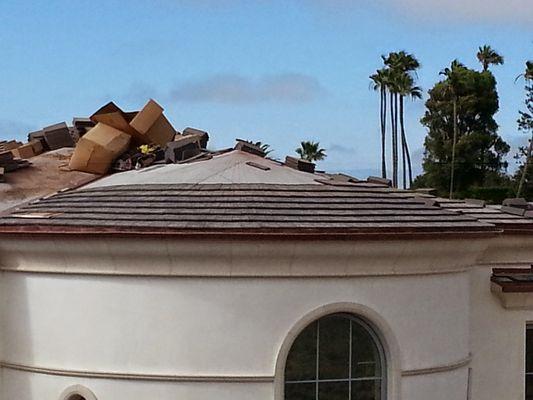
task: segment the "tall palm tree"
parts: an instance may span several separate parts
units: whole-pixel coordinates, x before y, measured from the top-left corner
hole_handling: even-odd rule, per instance
[[[504,64],[504,58],[488,45],[484,45],[478,49],[477,57],[479,61],[483,67],[483,71],[487,71],[490,65],[500,65]]]
[[[300,147],[295,150],[298,155],[303,159],[310,162],[319,161],[325,159],[326,157],[325,149],[321,148],[319,142],[306,141],[302,141]]]
[[[399,111],[401,135],[402,149],[403,177],[403,188],[407,190],[406,167],[406,162],[407,164],[409,183],[409,187],[411,187],[413,181],[412,172],[412,166],[410,154],[405,131],[404,116],[404,98],[409,97],[412,99],[422,99],[422,92],[421,87],[415,86],[413,77],[404,73],[402,76],[398,77],[397,84],[399,99]]]
[[[526,159],[524,164],[522,173],[517,191],[516,197],[519,198],[521,194],[525,181],[533,153],[533,130],[530,126],[531,133],[532,135],[530,139],[526,154]],[[533,61],[527,61],[526,64],[525,72],[516,78],[524,77],[526,84],[526,91],[529,84],[533,85]],[[520,125],[520,119],[519,122]]]
[[[419,61],[411,54],[404,51],[392,52],[387,56],[382,56],[383,61],[389,69],[388,89],[390,94],[391,114],[392,150],[393,168],[393,186],[398,188],[398,117],[400,117],[400,125],[403,125],[403,100],[399,94],[402,81],[406,79],[411,79],[413,83],[416,75],[416,71],[420,66]],[[404,144],[406,143],[405,130],[401,136],[402,148],[402,158],[404,182],[404,187],[406,187],[406,157],[410,161],[410,156],[408,153],[408,148]],[[412,176],[412,170],[409,175]]]
[[[380,117],[381,139],[381,172],[382,178],[387,178],[386,153],[386,134],[387,100],[387,89],[389,81],[389,70],[385,68],[382,68],[369,77],[372,81],[372,87],[374,91],[380,91]]]
[[[457,105],[459,96],[460,80],[459,70],[465,68],[465,66],[457,60],[453,60],[449,68],[445,68],[440,74],[445,76],[448,81],[447,87],[452,98],[453,104],[453,137],[452,146],[451,165],[450,182],[449,199],[453,198],[454,187],[455,159],[456,145],[458,134],[458,122]]]

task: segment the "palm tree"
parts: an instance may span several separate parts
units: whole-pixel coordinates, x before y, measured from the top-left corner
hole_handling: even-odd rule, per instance
[[[504,64],[504,58],[494,50],[488,44],[478,48],[477,58],[483,67],[483,71],[487,71],[490,65],[500,65]]]
[[[409,97],[414,100],[415,99],[422,99],[422,91],[420,87],[414,85],[414,80],[410,75],[404,74],[402,76],[398,77],[397,86],[399,97],[399,106],[400,126],[401,132],[402,152],[403,174],[403,188],[407,190],[406,175],[407,174],[406,167],[406,161],[407,163],[409,182],[409,187],[411,187],[413,181],[412,172],[412,164],[405,132],[404,115],[404,101],[405,97]]]
[[[387,56],[382,56],[383,61],[389,69],[388,89],[390,94],[391,114],[392,150],[393,168],[393,186],[398,188],[398,116],[400,116],[400,125],[403,125],[403,99],[401,99],[400,90],[403,80],[410,79],[414,84],[414,79],[413,75],[416,76],[416,71],[420,66],[419,61],[411,54],[404,51],[392,52]],[[402,145],[402,159],[403,165],[404,187],[406,186],[406,157],[410,161],[410,156],[406,145],[405,131],[401,137]],[[412,170],[409,175],[412,176]]]
[[[386,128],[387,106],[387,89],[389,81],[389,69],[383,68],[376,71],[376,73],[370,76],[372,83],[372,87],[374,91],[380,90],[380,117],[381,139],[381,172],[382,178],[387,178],[386,155]]]
[[[302,141],[300,147],[295,150],[298,155],[303,159],[310,162],[319,161],[325,159],[326,157],[325,149],[321,148],[319,142],[306,141]]]
[[[452,145],[451,166],[450,183],[449,198],[453,199],[455,164],[455,153],[458,134],[458,124],[457,105],[459,94],[460,81],[459,70],[466,67],[456,59],[451,64],[450,68],[446,68],[439,74],[446,76],[448,83],[447,87],[452,97],[453,105],[453,140]]]

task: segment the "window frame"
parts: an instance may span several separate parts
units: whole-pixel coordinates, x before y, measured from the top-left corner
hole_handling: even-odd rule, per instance
[[[285,388],[286,384],[299,384],[314,383],[316,387],[315,399],[318,399],[318,393],[319,383],[324,382],[348,382],[349,399],[351,399],[351,387],[352,382],[365,382],[370,381],[374,382],[379,381],[380,385],[380,400],[388,400],[388,384],[387,380],[388,374],[388,366],[385,348],[382,340],[372,325],[363,318],[351,312],[335,312],[322,315],[307,324],[292,340],[286,355],[283,374],[283,400],[285,400]],[[318,375],[318,371],[320,364],[319,354],[320,346],[320,321],[329,317],[340,317],[350,321],[349,331],[350,335],[348,355],[349,371],[348,378],[342,379],[320,379]],[[317,356],[316,363],[317,372],[314,380],[288,381],[285,378],[286,361],[291,350],[295,342],[303,331],[304,329],[317,322],[316,347]],[[379,376],[356,378],[352,378],[352,336],[353,322],[363,329],[370,337],[377,350],[377,355],[380,365],[380,372]]]

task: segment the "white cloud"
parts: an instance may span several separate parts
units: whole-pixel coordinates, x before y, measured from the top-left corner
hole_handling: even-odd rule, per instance
[[[505,23],[512,22],[528,22],[533,23],[533,5],[532,0],[378,0],[384,3],[391,3],[398,9],[405,11],[414,16],[428,16],[436,19],[459,20],[482,22],[501,22]]]
[[[359,9],[363,7],[376,6],[385,10],[392,10],[414,20],[430,21],[434,23],[445,22],[453,22],[510,23],[533,24],[533,0],[352,0],[312,0],[312,4],[337,12],[352,9]]]
[[[237,104],[246,104],[268,102],[303,103],[312,101],[326,92],[317,79],[306,75],[293,73],[266,76],[255,80],[238,75],[229,74],[212,76],[201,80],[183,83],[171,91],[171,96],[174,101],[187,102],[203,102]]]

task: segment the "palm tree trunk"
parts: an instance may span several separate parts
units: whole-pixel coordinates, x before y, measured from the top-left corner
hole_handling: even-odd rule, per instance
[[[398,187],[398,161],[397,124],[397,105],[396,96],[394,93],[390,93],[391,115],[391,124],[392,146],[392,157],[393,171],[392,173],[393,187]]]
[[[405,144],[403,121],[403,95],[399,95],[399,110],[400,132],[401,145],[402,155],[402,179],[403,189],[406,189],[406,163]]]
[[[450,184],[449,199],[453,199],[454,186],[455,156],[455,152],[457,137],[457,99],[454,95],[453,106],[453,133],[452,152],[451,169]]]
[[[404,173],[403,177],[404,179],[404,189],[410,188],[412,185],[412,164],[405,132],[404,117],[404,97],[400,95],[400,123],[402,143],[402,149],[404,158],[405,158],[403,163]],[[406,160],[407,162],[407,167],[409,180],[409,184],[407,187],[406,180]]]
[[[528,167],[530,163],[531,158],[533,151],[533,131],[532,133],[532,137],[530,140],[526,157],[526,160],[524,164],[522,173],[521,177],[517,191],[516,198],[519,198],[523,189],[527,173]]]
[[[386,164],[386,115],[387,110],[386,107],[387,100],[386,91],[385,87],[381,87],[381,98],[380,107],[381,115],[380,113],[381,123],[381,166],[382,178],[386,179],[387,175]]]
[[[390,110],[391,126],[392,148],[392,186],[397,188],[398,184],[398,162],[397,157],[398,143],[396,143],[397,138],[395,134],[396,128],[394,122],[394,117],[395,113],[394,106],[394,93],[390,93]]]

